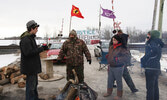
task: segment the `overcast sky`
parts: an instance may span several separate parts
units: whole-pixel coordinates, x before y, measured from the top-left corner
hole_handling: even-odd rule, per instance
[[[64,17],[63,34],[68,36],[69,30],[70,17],[72,5],[74,5],[78,7],[85,19],[81,19],[76,17],[72,17],[72,24],[71,28],[73,29],[80,30],[84,30],[88,27],[94,28],[98,28],[99,15],[100,3],[103,8],[112,10],[112,7],[111,0],[0,0],[0,38],[4,37],[19,36],[25,31],[26,31],[26,23],[30,20],[35,20],[40,26],[37,35],[42,37],[47,33],[51,36],[53,36],[54,32],[58,34],[61,29],[62,20]],[[120,27],[124,30],[128,27],[134,27],[141,30],[145,31],[146,30],[150,30],[152,25],[152,21],[154,2],[156,0],[114,0],[114,11],[117,18],[115,19],[117,22],[121,22],[121,23]],[[167,31],[167,3],[165,0],[164,6],[163,27],[163,31]],[[107,26],[109,26],[113,27],[113,20],[105,17],[101,17],[102,27],[103,28]],[[158,20],[156,20],[156,24],[158,24]],[[159,6],[158,8],[158,13],[159,11]],[[157,17],[158,19],[158,14]]]

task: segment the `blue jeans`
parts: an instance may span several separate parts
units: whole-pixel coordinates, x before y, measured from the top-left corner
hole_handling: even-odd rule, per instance
[[[26,82],[26,100],[38,100],[38,95],[37,88],[38,82],[38,78],[37,74],[35,75],[27,75]]]
[[[146,79],[146,84],[147,94],[146,98],[148,98],[145,100],[159,100],[159,93],[158,80],[160,71],[158,70],[154,70],[146,69],[145,73]]]

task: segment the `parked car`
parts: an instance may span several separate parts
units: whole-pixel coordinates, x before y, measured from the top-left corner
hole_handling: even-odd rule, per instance
[[[63,42],[55,42],[57,43],[52,43],[50,46],[49,50],[47,52],[47,57],[51,57],[56,59],[52,62],[55,63],[57,62],[56,58],[58,57],[60,50],[63,44]],[[62,63],[65,63],[66,61],[66,57],[64,57],[64,60],[63,58]]]
[[[109,41],[101,41],[101,43],[100,43],[95,46],[94,53],[95,57],[100,57],[101,55],[101,53],[102,51],[107,52],[109,51]]]

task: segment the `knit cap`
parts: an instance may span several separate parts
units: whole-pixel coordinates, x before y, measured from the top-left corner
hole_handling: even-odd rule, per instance
[[[113,38],[114,38],[119,42],[117,43],[122,43],[122,38],[118,35],[114,35]]]
[[[151,38],[160,38],[160,32],[156,30],[151,30],[153,31],[149,31],[149,32],[151,36]]]

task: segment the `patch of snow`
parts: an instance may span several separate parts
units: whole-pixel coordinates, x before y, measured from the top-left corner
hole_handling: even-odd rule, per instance
[[[135,50],[131,50],[131,53],[134,58],[139,62],[140,62],[140,60],[144,55],[144,53],[139,52],[141,51]],[[166,63],[167,65],[167,55],[163,54],[162,55],[160,62],[161,66],[161,70],[166,71],[167,67]]]
[[[0,55],[0,59],[1,63],[0,64],[0,68],[1,68],[8,65],[13,62],[18,58],[21,56],[19,55],[20,56],[16,56],[16,54],[6,54],[4,55]]]

